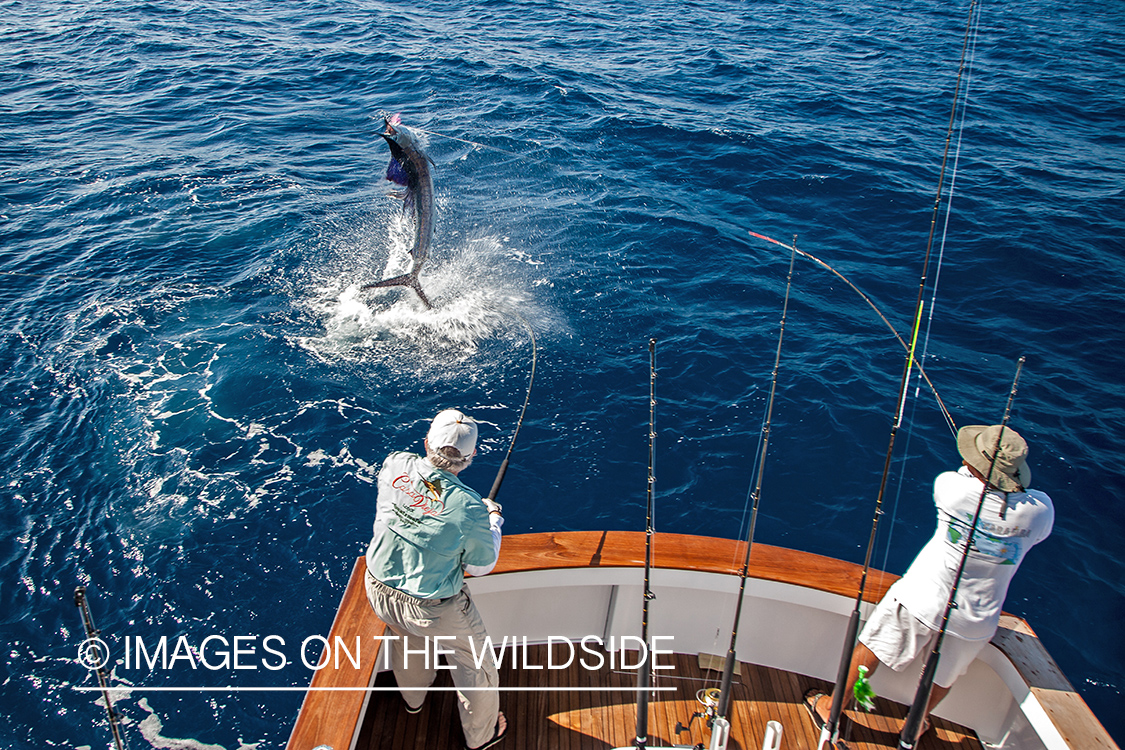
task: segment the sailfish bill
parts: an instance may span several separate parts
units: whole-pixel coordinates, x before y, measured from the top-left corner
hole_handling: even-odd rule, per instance
[[[363,286],[362,290],[395,286],[406,286],[415,291],[428,310],[434,308],[421,288],[418,275],[427,257],[433,230],[433,187],[429,167],[433,162],[424,152],[415,136],[406,128],[401,125],[399,116],[395,115],[385,119],[385,130],[380,134],[387,142],[391,152],[391,158],[385,178],[404,187],[404,210],[413,213],[415,233],[410,253],[413,260],[412,267],[408,273]]]

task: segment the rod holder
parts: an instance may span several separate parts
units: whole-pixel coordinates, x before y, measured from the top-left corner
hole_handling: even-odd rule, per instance
[[[772,720],[767,723],[763,739],[762,750],[779,750],[783,733],[783,727],[781,723],[775,720]]]

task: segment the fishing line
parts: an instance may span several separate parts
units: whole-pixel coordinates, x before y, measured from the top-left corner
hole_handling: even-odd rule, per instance
[[[925,664],[914,699],[902,729],[898,746],[899,750],[913,750],[920,729],[925,716],[942,647],[956,599],[966,564],[974,542],[980,517],[1001,448],[1003,438],[1010,415],[1025,357],[1021,356],[1018,362],[993,451],[977,505],[945,607],[941,624],[935,639],[932,650]]]
[[[427,130],[416,126],[409,126],[410,130],[427,135],[440,137],[487,150],[495,151],[510,157],[545,165],[546,163],[523,154],[519,154],[478,142],[457,137],[434,131]],[[391,116],[385,112],[380,112],[378,116],[381,119],[386,119]]]
[[[439,132],[426,130],[419,128],[412,128],[416,131],[428,135],[440,137],[470,145],[481,149],[494,151],[516,159],[530,161],[534,163],[546,165],[547,163],[529,156],[512,152],[485,144],[445,134]]]
[[[105,278],[89,277],[66,274],[52,274],[27,272],[9,271],[0,271],[0,275],[56,280],[61,278],[61,280],[74,281],[106,282],[110,280]]]
[[[755,458],[751,473],[751,477],[756,477],[760,471],[763,443],[766,437],[766,425],[768,424],[772,406],[771,401],[768,397],[763,407],[763,411],[757,444],[754,453]],[[751,517],[753,483],[748,488],[738,531],[736,538],[740,540],[746,535],[748,521]],[[730,566],[732,570],[736,569],[739,556],[737,548],[731,551]],[[789,292],[789,283],[787,279],[786,297]],[[717,631],[715,642],[719,636]],[[794,235],[794,245],[796,240]]]
[[[759,510],[762,484],[772,419],[772,414],[775,398],[794,266],[796,255],[796,238],[794,238],[791,255],[777,345],[765,420],[760,437],[760,452],[758,456],[755,483],[749,496],[753,507],[751,513],[744,560],[741,568],[739,589],[735,602],[735,610],[730,643],[727,653],[713,728],[712,746],[715,745],[714,733],[720,734],[719,747],[725,747],[725,736],[729,731],[729,722],[726,718],[729,709],[734,668],[737,662],[736,643],[757,519]]]
[[[132,278],[126,279],[110,276],[94,277],[63,273],[43,273],[0,270],[0,275],[16,277],[41,279],[46,280],[64,282],[74,281],[110,284],[121,286],[134,283],[144,283],[149,284],[151,289],[151,284],[148,280],[141,278]],[[173,291],[188,293],[195,291],[185,287],[172,286],[155,289],[160,292]],[[177,279],[177,283],[183,283],[184,279]]]
[[[754,452],[755,460],[752,470],[751,476],[756,478],[761,470],[761,463],[764,457],[763,444],[767,438],[767,429],[772,411],[772,388],[764,406],[758,441]],[[753,484],[748,489],[738,532],[736,538],[741,540],[746,534],[747,520],[752,517],[751,511],[752,507]],[[791,279],[793,268],[793,254],[797,252],[796,247],[797,236],[795,234],[791,245],[782,247],[788,247],[791,251],[791,261],[783,306],[782,327],[784,325],[791,285]],[[737,548],[732,551],[730,566],[732,570],[736,568],[739,555]],[[719,638],[717,632],[715,641]]]
[[[531,365],[529,379],[524,402],[513,434],[506,453],[488,496],[488,501],[494,501],[497,495],[509,465],[510,459],[528,407],[534,381],[537,362],[537,346],[533,328],[525,318],[517,313],[513,313],[525,326],[529,335],[532,347]]]
[[[970,39],[974,25],[974,15],[977,5],[976,0],[972,0],[969,10],[939,176],[913,317],[910,341],[899,386],[896,406],[890,432],[887,450],[871,523],[871,529],[853,611],[850,616],[832,698],[830,714],[821,732],[818,748],[838,740],[839,720],[842,712],[848,678],[858,632],[862,604],[872,560],[887,482],[889,478],[897,432],[902,423],[908,392],[911,369],[916,365],[915,356],[924,305],[924,295],[949,158],[951,141],[955,126]]]
[[[167,279],[168,286],[154,286],[160,281],[153,282],[145,278],[135,277],[124,278],[115,276],[92,277],[66,273],[45,273],[10,271],[0,270],[0,275],[63,282],[79,281],[111,285],[115,289],[135,285],[144,284],[150,296],[171,293],[190,295],[195,294],[216,292],[231,289],[245,282],[245,279],[227,284],[208,284],[196,283],[184,276]]]
[[[910,353],[910,347],[875,303],[857,286],[836,269],[826,262],[810,253],[767,236],[747,229],[750,235],[790,250],[814,262],[829,271],[840,279],[866,302],[887,327],[895,338],[906,351]],[[918,369],[920,378],[924,379],[933,394],[938,405],[952,433],[956,435],[956,426],[949,411],[936,388],[926,373],[921,363],[915,361],[914,366]]]
[[[926,332],[921,360],[926,360],[941,272],[948,235],[949,224],[952,213],[952,203],[955,192],[956,181],[959,171],[959,163],[975,60],[975,52],[979,33],[980,15],[979,11],[976,15],[976,21],[972,22],[972,36],[967,64],[965,88],[961,103],[960,122],[957,128],[957,139],[942,231],[928,316]],[[915,392],[916,399],[920,383]]]
[[[978,12],[973,30],[968,61],[968,66],[956,147],[954,156],[942,233],[937,260],[925,334],[920,362],[927,361],[929,343],[948,232],[963,137],[974,66],[976,46],[979,34],[980,15]],[[922,374],[921,368],[915,389],[907,431],[895,496],[892,505],[888,535],[885,544],[884,558],[880,567],[884,576],[887,568],[900,499],[905,479],[906,465],[909,459],[909,451],[912,438],[914,420],[921,388]],[[955,436],[956,432],[955,425],[951,425]]]

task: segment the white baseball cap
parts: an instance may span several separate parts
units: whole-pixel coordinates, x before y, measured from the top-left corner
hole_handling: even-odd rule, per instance
[[[478,430],[476,422],[470,417],[455,409],[446,409],[441,412],[433,419],[427,435],[427,442],[429,450],[436,452],[443,448],[452,447],[458,451],[461,457],[467,457],[472,455],[475,449]]]

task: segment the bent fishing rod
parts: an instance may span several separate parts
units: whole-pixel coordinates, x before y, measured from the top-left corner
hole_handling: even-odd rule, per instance
[[[898,750],[913,750],[921,727],[926,715],[942,647],[953,609],[957,606],[956,598],[967,561],[972,550],[982,510],[991,486],[991,482],[1016,393],[1021,372],[1027,358],[1020,356],[1004,411],[989,467],[980,495],[944,610],[941,624],[930,653],[924,666],[916,693],[899,738]]]
[[[110,697],[105,665],[109,657],[108,648],[99,636],[100,632],[95,626],[89,607],[84,586],[78,586],[74,593],[75,604],[81,612],[86,638],[79,650],[79,661],[88,669],[94,672],[99,684],[116,750],[125,750],[120,727],[120,717],[115,710]]]
[[[829,718],[823,727],[818,745],[818,750],[830,743],[835,744],[839,733],[839,722],[843,707],[844,695],[859,629],[862,602],[870,569],[887,482],[890,472],[896,436],[903,419],[911,371],[916,364],[915,354],[924,306],[924,295],[948,165],[952,138],[960,105],[960,93],[965,69],[967,53],[974,26],[976,0],[972,0],[968,15],[939,177],[911,327],[911,337],[900,382],[884,465],[874,509],[869,540],[853,611],[850,615],[833,694]]]
[[[506,454],[501,464],[491,489],[487,497],[487,503],[495,504],[495,500],[507,471],[512,453],[527,410],[534,381],[537,361],[537,345],[533,329],[526,319],[517,313],[516,315],[526,328],[529,334],[532,347],[532,354],[529,380],[524,402]]]
[[[804,257],[819,265],[837,277],[856,293],[876,314],[886,326],[905,351],[910,352],[910,347],[886,316],[869,296],[838,270],[820,258],[804,250],[770,237],[751,230],[745,230],[753,237],[772,243]],[[956,427],[949,410],[946,406],[935,386],[928,376],[921,361],[915,361],[914,366],[918,371],[920,376],[929,387],[951,431],[956,434]]]
[[[642,632],[641,636],[645,653],[638,666],[637,690],[638,694],[636,728],[634,746],[640,748],[647,748],[649,694],[651,683],[651,651],[648,634],[649,602],[656,597],[651,590],[650,581],[654,527],[653,519],[655,478],[654,473],[655,441],[655,395],[654,384],[656,377],[656,338],[649,338],[650,372],[649,382],[650,388],[649,403],[650,409],[649,432],[649,457],[647,487],[646,536],[642,615]]]
[[[755,483],[751,495],[752,506],[744,558],[740,575],[740,580],[730,641],[720,685],[720,695],[712,728],[713,735],[711,748],[726,748],[725,734],[729,733],[729,722],[727,718],[731,697],[731,688],[736,662],[736,643],[754,538],[772,419],[782,347],[786,324],[792,277],[796,254],[796,236],[793,245],[794,251],[791,255],[777,345],[765,418],[762,429],[761,447],[758,459]],[[721,735],[717,743],[714,736],[717,731]]]

